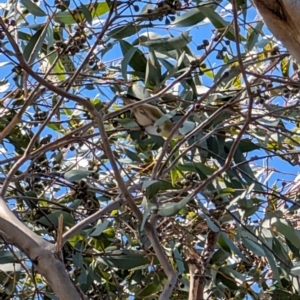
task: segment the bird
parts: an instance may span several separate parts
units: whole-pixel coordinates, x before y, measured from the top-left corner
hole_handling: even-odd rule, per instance
[[[135,119],[138,124],[145,129],[146,132],[150,134],[155,135],[161,136],[166,139],[169,135],[174,126],[174,122],[170,119],[166,119],[161,122],[156,122],[160,119],[165,115],[159,108],[153,105],[149,104],[142,104],[136,107],[131,108],[131,112]],[[138,102],[140,100],[134,96],[129,94],[122,94],[120,96],[126,105]],[[177,131],[172,135],[172,139],[178,140],[184,137]]]

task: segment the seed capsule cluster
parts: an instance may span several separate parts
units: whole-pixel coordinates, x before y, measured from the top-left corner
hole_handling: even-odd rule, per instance
[[[166,25],[168,25],[173,21],[175,20],[175,15],[177,11],[181,9],[184,5],[181,1],[177,0],[163,0],[165,1],[158,2],[155,7],[154,9],[149,9],[147,10],[147,14],[149,14],[149,18],[150,20],[154,20],[158,19],[160,21],[164,20],[163,19],[165,15],[166,16],[166,20],[165,21]],[[189,1],[187,0],[185,1],[184,2],[186,7],[188,5]]]
[[[4,22],[6,26],[6,29],[11,33],[13,33],[15,30],[16,25],[17,27],[17,23],[15,19],[4,19]],[[0,47],[4,46],[3,45],[2,40],[4,40],[6,36],[5,31],[0,28]]]

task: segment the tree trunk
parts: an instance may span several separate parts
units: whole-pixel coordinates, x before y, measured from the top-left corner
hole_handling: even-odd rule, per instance
[[[21,222],[16,217],[8,208],[4,200],[0,197],[0,229],[3,234],[3,238],[8,242],[19,248],[22,252],[26,254],[33,264],[38,273],[44,276],[50,286],[57,297],[62,300],[79,300],[81,299],[74,285],[70,279],[65,269],[63,262],[55,256],[56,250],[55,245],[48,242],[37,235]]]
[[[300,11],[300,1],[296,0],[252,0],[263,19],[268,28],[278,40],[280,40],[288,50],[293,57],[300,63],[300,17],[299,19]]]

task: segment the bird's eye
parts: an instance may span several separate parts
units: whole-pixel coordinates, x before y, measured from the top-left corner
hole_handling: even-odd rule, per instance
[[[161,131],[162,131],[160,127],[157,127],[156,131],[158,132],[156,133],[161,133]]]

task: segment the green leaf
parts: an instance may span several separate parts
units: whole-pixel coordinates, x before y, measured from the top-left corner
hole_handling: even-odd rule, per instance
[[[242,285],[245,281],[246,280],[245,276],[228,266],[224,266],[226,267],[220,267],[218,271],[226,276],[230,277],[232,280],[240,285]]]
[[[250,51],[251,51],[257,42],[258,40],[258,38],[262,31],[262,28],[264,24],[262,21],[258,21],[255,27],[256,28],[249,27],[249,30],[251,30],[251,32],[247,40],[246,47],[247,50]]]
[[[185,135],[192,131],[192,130],[195,129],[195,125],[196,126],[194,122],[188,121],[184,121],[182,125],[179,129],[180,130],[178,130],[180,134]],[[205,141],[202,142],[205,143]]]
[[[235,34],[233,29],[231,25],[230,27],[230,22],[226,21],[216,12],[212,8],[205,6],[206,7],[202,7],[201,11],[211,22],[215,27],[216,28],[220,30],[224,30],[226,31],[225,36],[228,39],[233,41],[237,40],[235,38]]]
[[[9,251],[0,251],[0,264],[5,264],[10,263],[17,262],[24,257],[24,253],[23,255],[22,252],[16,251],[16,252],[14,251],[13,253]]]
[[[66,79],[66,74],[65,76],[66,71],[62,62],[61,59],[56,59],[57,57],[57,53],[51,53],[53,54],[46,56],[48,57],[43,59],[48,61],[45,62],[46,66],[45,71],[54,63],[54,61],[56,62],[53,68],[51,73],[55,73],[55,77],[60,81],[62,81]],[[51,78],[49,75],[47,78]]]
[[[92,22],[93,18],[91,14],[91,12],[88,7],[80,2],[81,4],[81,6],[79,8],[82,12],[87,22],[91,25],[92,25]]]
[[[64,174],[64,178],[69,181],[72,182],[87,178],[88,175],[92,173],[93,172],[83,169],[80,169],[76,170],[71,170],[67,172]]]
[[[289,76],[290,64],[290,60],[286,57],[285,57],[281,60],[280,64],[281,72],[282,72],[282,76],[287,77]]]
[[[184,198],[179,202],[170,202],[163,205],[159,208],[158,213],[160,215],[165,217],[174,215],[184,207],[190,200],[191,199],[190,196],[188,196]]]
[[[146,72],[145,79],[145,84],[146,88],[152,88],[156,90],[156,89],[160,87],[161,77],[161,68],[159,63],[157,59],[154,51],[150,47],[149,52],[149,56],[150,58],[147,62]]]
[[[35,16],[42,17],[44,17],[48,15],[38,6],[32,1],[30,0],[21,0],[21,2],[27,10]]]
[[[104,220],[103,222],[99,224],[94,227],[94,230],[90,235],[94,237],[100,236],[103,231],[109,226],[110,222],[108,220]]]
[[[140,31],[142,28],[146,28],[149,26],[147,25],[136,25],[131,24],[124,26],[120,26],[112,30],[107,33],[107,36],[118,40],[119,39],[123,39],[125,38],[133,35]],[[134,43],[133,44],[134,46]]]
[[[138,49],[134,47],[133,47],[126,52],[122,61],[121,66],[122,75],[126,83],[127,79],[127,71],[128,65],[129,65],[132,58]]]
[[[294,295],[292,295],[288,292],[280,289],[278,289],[274,290],[271,294],[271,296],[270,294],[272,300],[283,300],[281,299],[290,300],[298,300],[300,299],[299,295],[295,295],[297,297],[295,298],[293,297]]]
[[[157,181],[159,180],[147,180],[143,182],[143,184],[142,189],[146,189],[155,183],[159,182]]]
[[[87,270],[84,268],[82,268],[80,274],[76,279],[76,281],[82,285],[82,284],[86,284],[87,282]]]
[[[155,180],[148,180],[143,183],[143,189],[146,189],[146,196],[148,200],[152,199],[155,195],[157,195],[160,190],[161,184],[159,181]]]
[[[276,259],[279,260],[284,261],[286,265],[287,265],[291,266],[292,264],[290,259],[286,250],[288,250],[287,249],[286,245],[283,245],[281,241],[278,239],[274,238],[273,240],[273,244],[272,248],[274,252],[276,255]]]
[[[57,13],[54,17],[54,20],[59,23],[63,23],[66,25],[71,25],[86,19],[82,11],[81,13],[76,10],[72,10],[71,12],[67,10],[66,11],[62,11]],[[109,7],[106,2],[100,2],[93,4],[85,5],[85,8],[89,11],[92,18],[93,19],[102,15],[108,12],[109,11]]]
[[[6,282],[6,287],[5,289],[9,294],[12,293],[15,286],[16,280],[19,280],[20,276],[20,272],[22,268],[22,265],[19,263],[15,262],[13,263],[9,263],[1,264],[0,266],[0,270],[4,273],[8,274],[13,272],[15,277],[8,282]]]
[[[222,237],[224,241],[233,252],[244,261],[247,263],[249,263],[249,261],[242,253],[229,237],[228,237],[226,233],[222,232],[220,232],[220,237]]]
[[[280,280],[280,276],[278,266],[274,256],[272,252],[267,249],[265,249],[265,255],[267,258],[270,266],[273,273],[273,278],[276,280]]]
[[[164,36],[163,36],[151,31],[147,31],[147,32],[140,34],[139,37],[132,42],[132,46],[133,45],[135,46],[140,45],[138,44],[151,40],[149,41],[161,38],[164,38]]]
[[[72,59],[70,59],[70,56],[65,54],[63,55],[61,55],[60,60],[63,65],[64,69],[65,69],[66,73],[72,73],[77,70],[76,69],[74,63]],[[76,82],[81,81],[80,79],[76,79]]]
[[[265,256],[265,252],[261,245],[260,245],[248,238],[242,236],[242,242],[244,246],[255,254],[255,255],[260,256]]]
[[[145,87],[139,84],[134,84],[128,89],[128,93],[142,100],[150,97],[151,95],[148,90],[145,89]]]
[[[211,259],[212,263],[212,264],[219,263],[224,261],[232,255],[232,254],[228,252],[223,250],[223,248],[219,248],[216,252],[215,251]]]
[[[238,289],[238,287],[234,279],[234,277],[226,275],[223,275],[223,272],[219,271],[216,277],[217,283],[220,281],[222,284],[223,285],[227,286],[230,289],[234,291]]]
[[[237,148],[234,155],[234,160],[237,165],[238,163],[238,169],[240,172],[240,173],[248,184],[249,185],[253,184],[254,182],[254,189],[257,191],[264,191],[264,189],[260,183],[258,182],[257,181],[252,169],[249,164],[249,162],[245,159],[244,155],[240,149],[238,148]]]
[[[154,126],[159,126],[163,124],[166,120],[169,120],[175,116],[176,112],[176,110],[172,110],[174,111],[171,111],[167,113],[162,116],[157,120],[155,121]]]
[[[180,27],[189,27],[198,24],[198,23],[203,21],[206,17],[202,12],[202,9],[204,5],[207,5],[212,8],[213,9],[214,9],[218,6],[215,4],[210,4],[208,5],[208,2],[204,2],[206,3],[200,3],[197,8],[193,8],[191,9],[187,12],[183,14],[176,18],[174,22],[170,23],[173,25],[171,26]]]
[[[183,262],[184,260],[180,253],[180,251],[178,249],[179,245],[176,245],[172,240],[170,243],[176,262],[179,274],[183,274],[184,272],[184,264]]]
[[[30,39],[30,40],[25,47],[23,53],[24,59],[30,64],[34,62],[38,54],[42,47],[47,31],[43,29],[39,29]],[[30,62],[29,60],[30,58]]]
[[[98,261],[105,265],[109,267],[120,269],[128,270],[139,267],[150,264],[149,263],[149,258],[143,253],[145,252],[136,251],[132,250],[132,251],[123,249],[125,250],[119,251],[121,250],[112,251],[112,253],[106,253],[106,255],[102,257],[98,257]]]
[[[58,225],[58,219],[60,215],[63,215],[63,222],[64,226],[70,227],[74,225],[75,223],[74,219],[68,212],[62,211],[57,211],[55,212],[42,217],[38,220],[36,221],[38,222],[45,225],[50,227],[53,226],[57,227]]]
[[[291,268],[291,273],[295,276],[300,276],[300,262],[298,262],[293,266],[295,267]]]
[[[260,146],[254,143],[249,139],[245,138],[247,139],[240,140],[242,141],[239,144],[239,149],[242,153],[249,152],[260,149]],[[225,142],[227,149],[230,149],[232,142]]]
[[[161,285],[164,284],[165,284],[166,279],[163,273],[161,272],[156,272],[156,276],[154,276],[150,283],[146,285],[146,287],[142,289],[135,294],[135,298],[138,299],[149,299],[149,295],[150,296],[156,293],[161,290]],[[151,296],[150,299],[152,298]]]
[[[298,235],[296,234],[295,230],[291,225],[291,224],[286,221],[286,220],[275,217],[273,217],[270,222],[271,222],[271,225],[274,229],[275,230],[279,232],[296,247],[299,249],[300,247],[300,239]]]
[[[182,177],[181,173],[175,168],[173,168],[170,172],[171,181],[174,186],[176,182],[180,177]]]
[[[186,163],[178,165],[178,168],[183,171],[193,172],[197,172],[198,174],[198,170],[199,170],[205,174],[207,176],[209,176],[213,174],[214,172],[214,170],[201,163],[187,162]]]
[[[208,226],[213,232],[219,232],[220,230],[220,228],[212,221],[210,217],[204,214],[202,214],[202,217],[205,219]]]
[[[91,12],[92,17],[93,19],[95,18],[103,15],[109,11],[109,7],[107,3],[108,2],[96,2],[95,4],[91,4],[91,9],[89,8]]]
[[[133,162],[137,162],[142,163],[142,161],[139,156],[135,153],[127,149],[124,149],[124,152],[128,158],[130,158]]]
[[[133,70],[139,72],[143,74],[145,74],[147,63],[147,61],[144,55],[139,49],[134,47],[129,43],[123,40],[121,40],[120,43],[121,50],[124,57],[124,59],[128,52],[129,52],[128,56],[130,56],[130,59],[128,59],[128,63]]]
[[[182,48],[188,44],[192,39],[190,35],[189,37],[189,32],[183,32],[182,34],[176,37],[167,38],[163,38],[151,40],[141,43],[143,45],[147,47],[151,47],[156,51],[169,51],[178,49]]]
[[[83,258],[80,252],[78,250],[78,252],[76,251],[72,256],[72,260],[74,264],[75,267],[77,268],[81,268],[83,264]]]

